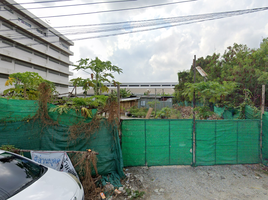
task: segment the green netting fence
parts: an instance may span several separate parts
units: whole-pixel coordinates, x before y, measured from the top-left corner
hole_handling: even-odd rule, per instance
[[[122,125],[122,147],[124,166],[136,166],[171,165],[208,165],[231,164],[251,164],[260,162],[260,120],[196,120],[196,162],[193,164],[192,144],[193,124],[193,120],[150,120],[142,119],[140,120],[123,120]]]
[[[75,140],[71,140],[69,135],[70,131],[69,132],[70,125],[83,121],[88,122],[92,119],[85,120],[81,115],[73,110],[71,110],[67,113],[60,115],[56,113],[52,113],[48,114],[55,120],[59,121],[59,125],[51,125],[43,126],[42,121],[29,119],[35,115],[38,109],[38,101],[22,100],[9,100],[0,98],[0,145],[13,145],[17,148],[21,149],[40,150],[49,150],[53,151],[57,150],[64,151],[70,150],[71,151],[85,151],[86,149],[90,149],[99,153],[97,157],[97,168],[100,175],[107,175],[111,173],[117,173],[120,177],[124,177],[123,170],[123,164],[122,155],[118,133],[116,126],[110,124],[104,119],[100,121],[100,128],[89,137],[85,137],[83,133]],[[54,105],[48,105],[51,107]],[[93,113],[96,113],[96,109]]]
[[[0,145],[9,144],[21,149],[44,150],[68,150],[83,151],[89,148],[95,151],[99,152],[97,165],[99,173],[105,175],[114,172],[118,173],[122,178],[123,174],[122,168],[124,159],[124,166],[141,166],[145,165],[149,166],[160,165],[188,165],[193,164],[193,141],[192,137],[193,129],[193,120],[151,120],[139,119],[122,121],[122,152],[121,152],[118,135],[118,130],[113,126],[108,124],[105,119],[101,121],[100,129],[88,138],[86,139],[82,136],[70,142],[69,133],[69,126],[83,121],[88,122],[92,119],[85,120],[81,114],[71,110],[67,113],[60,115],[53,113],[49,113],[52,119],[60,123],[56,126],[46,126],[44,129],[40,121],[35,120],[27,120],[35,115],[39,107],[37,101],[15,100],[0,99],[0,135],[1,133]],[[234,164],[257,163],[261,162],[260,157],[260,139],[261,125],[260,114],[248,106],[245,109],[246,120],[197,120],[196,123],[196,165]],[[268,112],[264,113],[262,123],[262,160],[264,164],[268,164]],[[49,104],[49,108],[55,106]],[[93,109],[92,114],[97,113]],[[232,119],[234,115],[232,111]]]
[[[165,120],[167,119],[159,120],[137,120],[123,120],[122,125],[122,150],[123,154],[124,166],[141,166],[146,165],[150,166],[159,165],[190,165],[192,162],[192,155],[191,151],[192,147],[192,120]]]
[[[260,120],[198,120],[196,123],[196,165],[208,165],[231,164],[249,164],[260,163]]]
[[[264,114],[262,118],[262,160],[263,164],[268,165],[268,112],[264,112]]]

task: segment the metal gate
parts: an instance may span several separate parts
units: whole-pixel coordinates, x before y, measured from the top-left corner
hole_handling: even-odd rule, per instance
[[[122,125],[122,149],[124,166],[150,166],[173,165],[206,165],[229,164],[251,164],[260,162],[260,120],[196,120],[195,163],[193,163],[193,141],[192,137],[193,133],[193,120],[189,119],[188,120],[154,119],[150,120],[142,119],[136,119],[132,120],[123,120]]]

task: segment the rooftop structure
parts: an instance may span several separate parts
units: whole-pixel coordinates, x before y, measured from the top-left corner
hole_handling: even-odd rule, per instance
[[[130,83],[124,82],[120,84],[120,88],[129,90],[135,95],[141,96],[145,94],[145,93],[148,94],[152,95],[156,93],[157,94],[173,94],[174,92],[175,85],[179,84],[177,83],[179,82],[143,82],[137,83],[139,82],[134,83]],[[118,88],[111,83],[106,83],[103,85],[106,85],[109,89],[109,94],[112,90],[116,91],[117,89]],[[82,95],[84,91],[83,91],[82,87],[77,87],[77,95]],[[94,93],[93,89],[89,89],[87,93],[89,95],[93,95]],[[73,86],[70,86],[69,91],[75,94]],[[106,94],[108,93],[103,93]]]

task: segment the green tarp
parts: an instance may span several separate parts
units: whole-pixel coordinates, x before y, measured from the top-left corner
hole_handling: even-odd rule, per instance
[[[0,98],[0,112],[0,122],[9,122],[26,120],[35,116],[39,108],[38,101],[34,100],[19,100]],[[92,118],[88,118],[86,119],[82,116],[80,111],[76,111],[73,109],[69,109],[66,114],[64,111],[60,116],[57,112],[50,112],[48,113],[51,118],[55,121],[59,122],[59,124],[64,125],[68,125],[68,126],[76,124],[80,122],[89,122],[93,119]],[[92,113],[92,117],[96,114],[97,110],[98,109],[92,109],[90,112]],[[48,104],[48,110],[52,109],[50,108],[55,108],[56,106],[52,104]]]
[[[0,122],[20,121],[24,119],[32,117],[36,114],[39,107],[38,104],[38,102],[34,100],[16,100],[10,99],[8,100],[4,98],[0,98]]]
[[[214,106],[214,111],[217,115],[223,119],[229,119],[227,120],[234,119],[238,119],[240,114],[239,110],[237,109],[231,108],[233,109],[227,109],[224,107],[220,107]]]
[[[51,117],[56,120],[63,123],[58,125],[45,125],[43,122],[36,119],[32,119],[23,121],[18,121],[35,115],[38,107],[37,101],[19,100],[12,100],[0,99],[0,120],[1,118],[0,127],[0,145],[13,145],[17,148],[21,149],[38,150],[52,150],[50,151],[59,150],[63,151],[65,150],[84,151],[87,149],[91,149],[99,153],[97,156],[97,166],[99,174],[104,175],[115,172],[119,174],[120,178],[124,176],[122,169],[123,165],[122,154],[118,135],[118,131],[114,125],[108,123],[106,119],[103,119],[100,123],[99,128],[91,135],[85,137],[83,133],[75,140],[71,140],[69,133],[69,127],[67,124],[71,125],[75,122],[84,121],[81,115],[75,115],[76,111],[69,111],[73,113],[68,119],[66,113],[58,117],[56,113],[52,113]]]
[[[245,118],[248,119],[260,119],[261,117],[261,112],[258,110],[253,109],[251,106],[247,105],[246,104],[245,111]]]

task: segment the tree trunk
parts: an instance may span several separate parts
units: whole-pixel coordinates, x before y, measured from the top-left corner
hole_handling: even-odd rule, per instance
[[[23,95],[24,93],[24,97],[25,99],[27,95],[26,94],[26,84],[24,84],[24,90]]]

